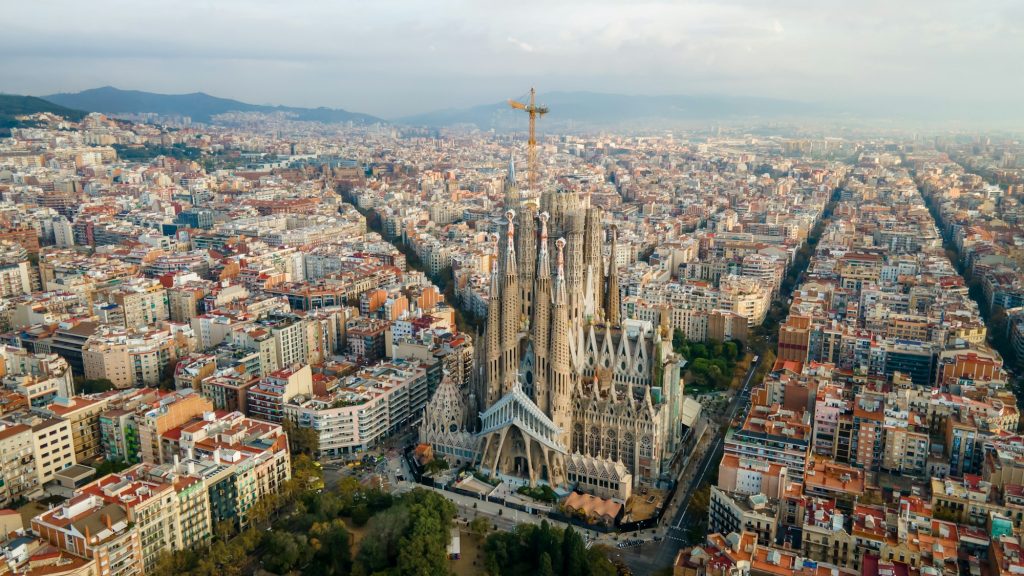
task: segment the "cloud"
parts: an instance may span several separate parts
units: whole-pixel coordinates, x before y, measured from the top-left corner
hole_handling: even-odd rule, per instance
[[[1024,75],[1005,73],[1024,60],[1024,1],[988,0],[981,5],[954,0],[824,0],[809,4],[802,0],[651,0],[625,4],[612,0],[521,0],[513,4],[473,0],[335,0],[293,0],[285,4],[274,0],[179,0],[174,3],[50,0],[43,2],[12,2],[5,6],[5,31],[0,37],[2,91],[41,94],[107,85],[170,92],[202,91],[255,102],[338,106],[393,117],[438,108],[499,101],[534,84],[542,91],[579,90],[665,94],[669,93],[751,95],[825,101],[929,101],[965,105],[983,96],[1010,104],[1024,89]]]
[[[534,52],[534,47],[530,44],[517,39],[511,36],[507,37],[508,42],[515,46],[520,50],[524,52]]]

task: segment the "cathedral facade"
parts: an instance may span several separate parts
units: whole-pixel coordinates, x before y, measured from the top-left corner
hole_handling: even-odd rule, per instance
[[[616,230],[604,230],[601,209],[586,205],[574,191],[560,190],[542,193],[538,207],[520,202],[511,163],[505,186],[504,238],[493,237],[498,266],[493,266],[486,322],[473,381],[457,400],[453,395],[454,385],[442,386],[426,408],[420,439],[442,454],[467,453],[467,447],[476,444],[471,459],[481,472],[563,487],[585,484],[599,488],[614,482],[652,483],[665,477],[681,436],[680,413],[683,397],[679,360],[659,328],[645,322],[620,318]],[[613,470],[615,478],[593,477],[594,471]],[[610,257],[606,265],[603,255],[606,238],[610,243]],[[585,482],[581,470],[590,471]]]

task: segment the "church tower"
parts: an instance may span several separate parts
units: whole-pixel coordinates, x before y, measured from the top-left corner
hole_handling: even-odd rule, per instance
[[[503,188],[504,204],[505,210],[519,210],[521,202],[521,195],[517,185],[514,159],[512,155],[510,154],[507,172],[503,184]]]
[[[534,291],[533,315],[530,328],[534,355],[533,379],[534,400],[538,407],[548,413],[550,404],[548,381],[548,351],[550,339],[551,307],[552,301],[551,274],[551,265],[548,253],[548,213],[542,212],[538,218],[540,222],[540,243],[536,265],[536,277]]]
[[[499,319],[501,315],[500,280],[499,271],[499,253],[498,249],[499,237],[496,233],[493,237],[490,288],[487,317],[494,320],[486,322],[485,345],[485,354],[486,366],[484,376],[484,407],[488,407],[494,404],[501,396],[501,353],[502,349]]]
[[[519,267],[520,305],[521,310],[520,316],[529,321],[532,317],[533,295],[534,288],[535,268],[534,263],[537,257],[537,238],[536,221],[537,217],[535,209],[532,205],[527,204],[523,206],[516,233],[517,255],[523,265]]]
[[[605,307],[605,312],[609,326],[620,326],[620,295],[618,281],[617,248],[617,228],[612,225],[612,232],[610,254],[608,270],[607,293],[607,303]]]
[[[507,220],[507,246],[504,261],[504,278],[502,286],[501,303],[501,340],[502,374],[501,395],[509,392],[518,379],[520,357],[519,352],[519,335],[521,314],[518,269],[516,258],[514,237],[515,233],[515,210],[508,210],[505,215]],[[492,322],[495,318],[489,318],[488,322]]]
[[[586,288],[589,292],[586,296],[587,301],[592,302],[593,308],[591,321],[598,321],[603,319],[605,273],[602,252],[603,247],[602,212],[599,207],[590,207],[586,208],[585,227],[584,265],[588,284]]]
[[[566,241],[561,238],[556,241],[557,255],[557,271],[555,280],[550,349],[550,367],[548,379],[551,419],[561,430],[560,444],[568,447],[571,433],[573,375],[570,345],[570,329],[569,308],[566,290],[565,271],[565,253]]]

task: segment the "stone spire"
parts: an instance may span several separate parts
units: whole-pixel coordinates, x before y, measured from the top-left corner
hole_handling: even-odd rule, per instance
[[[607,295],[607,303],[605,307],[605,313],[609,324],[615,326],[620,325],[620,297],[618,279],[617,252],[617,227],[612,226],[612,233],[610,254],[608,272]]]
[[[552,293],[550,272],[551,270],[548,252],[548,232],[547,225],[550,215],[543,211],[538,217],[540,224],[540,241],[536,266],[536,276],[533,293],[534,299],[531,329],[535,361],[533,379],[534,401],[546,414],[549,410],[548,367],[548,350],[550,338],[551,304]]]
[[[585,227],[585,241],[584,264],[593,280],[592,290],[593,294],[589,295],[595,306],[595,318],[604,318],[604,278],[605,274],[603,258],[603,245],[602,212],[599,207],[589,207],[586,212]]]
[[[503,184],[504,203],[506,210],[519,210],[521,203],[521,195],[517,185],[515,167],[513,154],[510,152],[507,172]]]
[[[534,264],[537,256],[536,220],[537,216],[535,210],[531,204],[526,204],[523,208],[516,233],[517,249],[517,255],[522,265],[518,267],[519,277],[521,317],[528,320],[532,318],[533,291],[534,287],[535,268]]]
[[[519,357],[519,335],[521,310],[519,300],[519,283],[514,241],[515,229],[514,219],[515,215],[515,210],[508,210],[505,214],[507,221],[507,246],[504,262],[505,272],[502,287],[501,310],[501,331],[502,377],[501,394],[506,393],[511,390],[518,377]]]
[[[558,252],[554,296],[549,357],[550,367],[548,380],[551,417],[553,422],[560,427],[562,432],[560,440],[563,446],[569,446],[571,420],[572,366],[570,347],[570,323],[568,313],[568,303],[565,278],[565,257],[564,250],[567,242],[562,238],[555,242]]]
[[[583,307],[585,270],[583,262],[584,248],[584,231],[585,217],[582,211],[577,210],[567,218],[566,238],[567,242],[566,265],[567,290],[570,322],[574,326],[581,324]]]
[[[499,237],[496,233],[492,238],[491,276],[485,339],[485,350],[486,367],[483,387],[485,408],[490,406],[501,397],[501,357],[500,320],[502,308],[500,290],[499,255]]]

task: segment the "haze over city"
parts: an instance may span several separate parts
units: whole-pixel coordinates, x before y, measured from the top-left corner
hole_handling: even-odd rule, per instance
[[[40,95],[106,86],[166,93],[202,92],[259,104],[339,107],[390,119],[434,110],[498,102],[529,85],[543,86],[545,91],[586,91],[607,93],[759,96],[825,105],[830,112],[872,116],[991,121],[1001,113],[1004,121],[1019,121],[1024,75],[1013,72],[1024,59],[1024,4],[1010,0],[985,1],[984,6],[953,0],[818,2],[732,0],[721,2],[657,2],[627,3],[607,1],[439,2],[196,1],[127,3],[103,0],[89,3],[65,1],[9,3],[4,16],[11,25],[0,38],[0,91]]]
[[[5,5],[0,40],[0,576],[1022,576],[1024,571],[1024,81],[1024,2],[758,1],[219,1],[141,2],[38,0]]]

